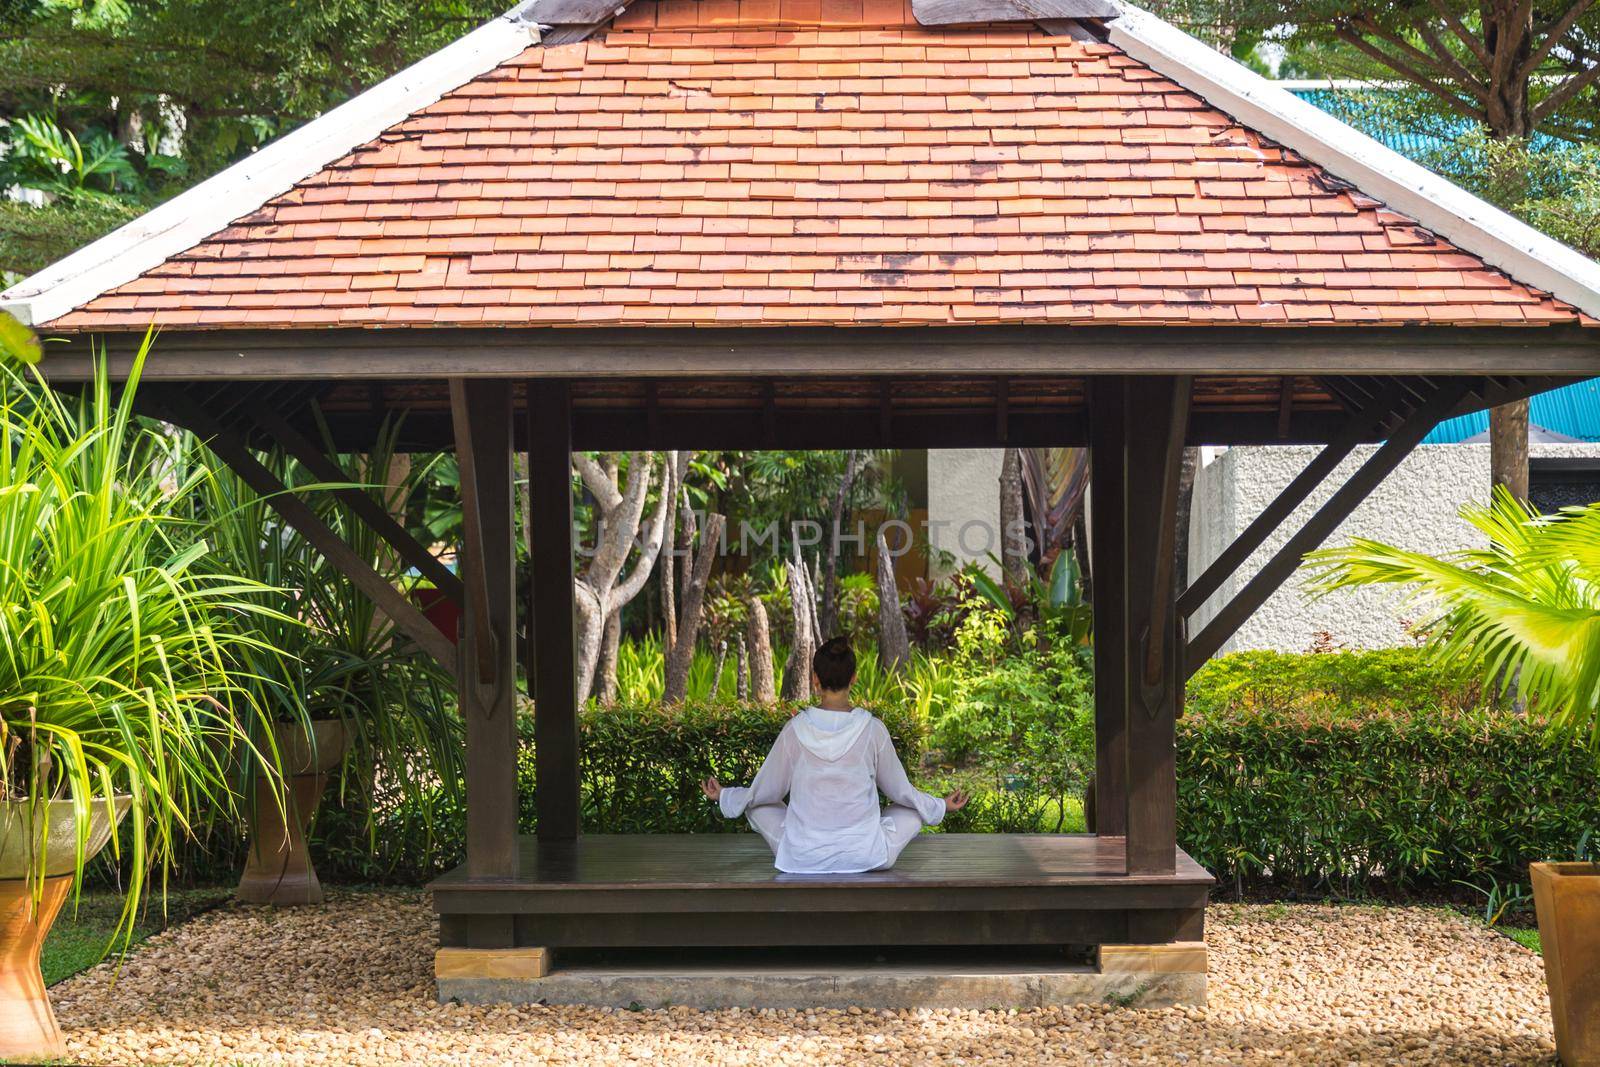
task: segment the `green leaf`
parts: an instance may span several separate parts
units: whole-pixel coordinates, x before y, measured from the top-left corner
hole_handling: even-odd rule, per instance
[[[42,359],[42,345],[36,333],[10,313],[0,309],[0,362],[14,361],[26,366],[36,365]]]

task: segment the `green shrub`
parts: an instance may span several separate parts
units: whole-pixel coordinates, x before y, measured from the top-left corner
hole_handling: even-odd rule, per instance
[[[1362,717],[1378,712],[1407,711],[1439,711],[1478,707],[1484,702],[1480,687],[1466,673],[1446,671],[1421,647],[1301,654],[1260,651],[1239,652],[1208,661],[1191,677],[1186,689],[1185,716],[1200,717],[1243,711],[1311,712]]]
[[[1223,881],[1241,889],[1247,884],[1351,893],[1381,886],[1412,889],[1449,887],[1456,879],[1523,878],[1529,861],[1570,856],[1584,831],[1600,825],[1600,763],[1584,744],[1550,735],[1542,723],[1507,710],[1389,709],[1367,711],[1342,707],[1334,711],[1212,710],[1180,721],[1178,741],[1179,835],[1182,846]]]
[[[1015,634],[1003,611],[971,605],[956,627],[953,656],[937,665],[944,678],[936,685],[921,685],[919,695],[927,696],[930,739],[944,762],[982,770],[982,780],[975,781],[973,809],[952,821],[952,830],[1032,831],[1065,827],[1068,798],[1080,794],[1094,766],[1094,724],[1092,679],[1085,649],[1043,622]]]

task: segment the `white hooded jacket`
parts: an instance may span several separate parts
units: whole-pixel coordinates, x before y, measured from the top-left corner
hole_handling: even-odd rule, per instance
[[[883,723],[861,707],[845,712],[812,707],[802,710],[785,725],[750,787],[723,787],[718,804],[725,817],[737,818],[753,807],[789,802],[774,866],[787,873],[859,873],[883,867],[890,857],[886,836],[890,823],[879,808],[879,792],[893,804],[914,810],[926,825],[938,825],[945,813],[945,801],[913,788]]]

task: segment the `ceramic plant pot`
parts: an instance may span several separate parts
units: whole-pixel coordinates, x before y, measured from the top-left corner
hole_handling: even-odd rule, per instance
[[[323,893],[310,858],[306,835],[326,786],[328,774],[343,758],[350,741],[349,727],[343,720],[313,721],[310,739],[299,724],[277,723],[276,738],[287,779],[286,812],[280,810],[269,781],[258,777],[254,785],[255,803],[249,831],[250,845],[236,897],[244,903],[284,906],[322,903]]]
[[[0,1063],[62,1059],[65,1053],[61,1032],[52,1011],[40,969],[40,948],[72,886],[77,838],[73,803],[61,799],[32,808],[26,802],[0,801]],[[92,804],[85,859],[99,852],[108,842],[116,824],[127,811],[131,798],[117,797],[113,814],[102,801]],[[29,860],[38,858],[42,847],[44,876],[41,897],[36,903],[33,892],[39,887]]]
[[[1559,1059],[1567,1067],[1600,1067],[1600,863],[1532,863],[1531,876]]]

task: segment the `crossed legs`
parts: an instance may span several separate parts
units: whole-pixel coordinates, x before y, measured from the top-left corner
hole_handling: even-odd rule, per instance
[[[878,869],[887,869],[892,867],[907,844],[919,834],[923,826],[920,815],[913,809],[899,805],[891,805],[883,811],[888,858]],[[746,816],[752,828],[762,836],[775,854],[783,836],[787,805],[780,803],[755,806],[747,809]]]

